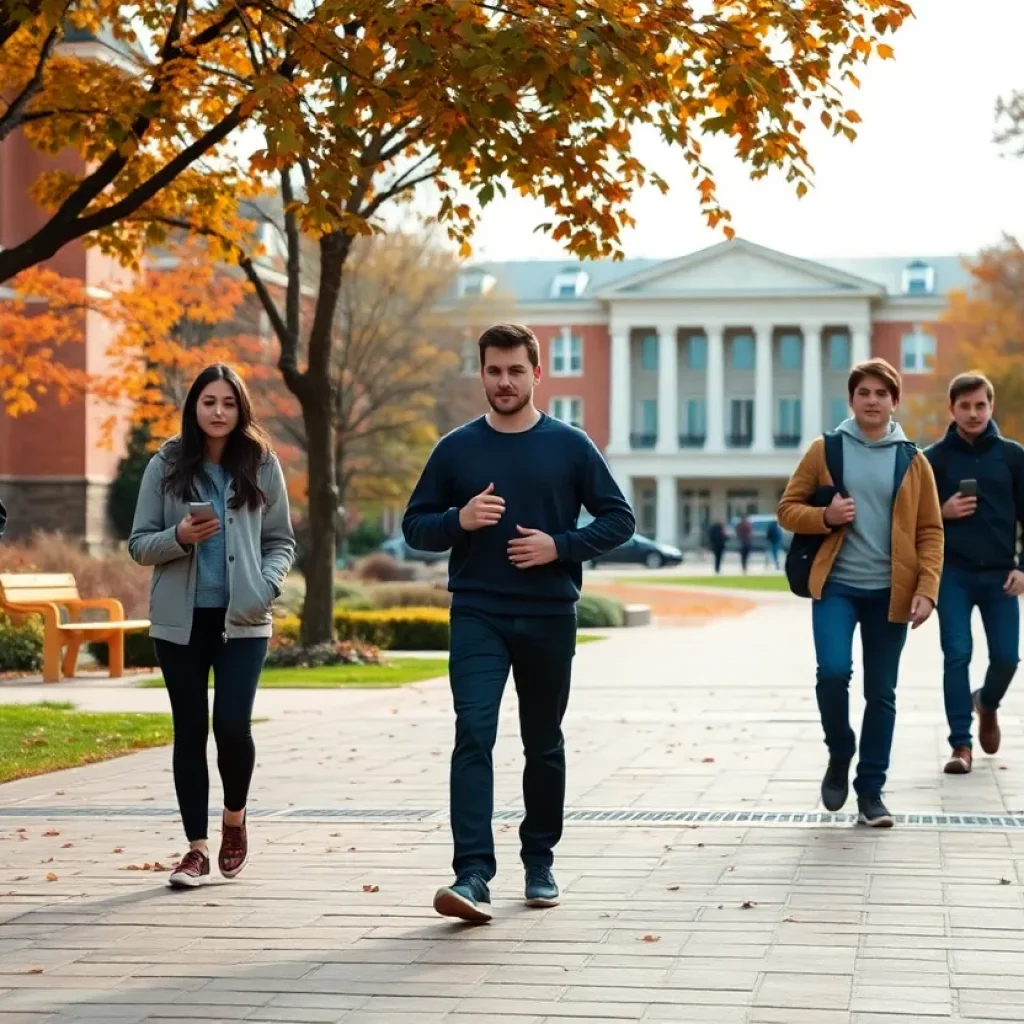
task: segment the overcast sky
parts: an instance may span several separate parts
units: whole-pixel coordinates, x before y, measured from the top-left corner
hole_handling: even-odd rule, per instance
[[[894,37],[896,61],[875,61],[859,74],[864,84],[850,103],[864,118],[856,142],[832,139],[822,129],[809,139],[817,179],[810,195],[799,201],[782,180],[750,182],[741,163],[720,147],[715,162],[720,198],[732,210],[736,232],[747,239],[800,256],[940,255],[972,252],[997,240],[1004,229],[1024,236],[1024,161],[1001,157],[992,140],[995,97],[1024,84],[1021,44],[1024,39],[1024,0],[912,0],[917,16]],[[637,226],[624,240],[627,256],[669,258],[722,240],[702,224],[690,179],[680,160],[656,139],[643,145],[639,155],[674,185],[669,197],[644,193],[632,204]],[[487,209],[475,241],[475,259],[561,258],[561,249],[532,230],[545,219],[542,205],[516,197],[496,202]]]

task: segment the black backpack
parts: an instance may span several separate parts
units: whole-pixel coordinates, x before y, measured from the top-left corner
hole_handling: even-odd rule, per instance
[[[785,570],[790,589],[796,596],[810,598],[809,579],[814,560],[827,534],[794,534],[786,557]],[[823,508],[827,507],[837,493],[847,498],[843,485],[843,460],[842,435],[834,431],[823,434],[825,463],[833,482],[832,486],[819,486],[807,501],[810,506]]]

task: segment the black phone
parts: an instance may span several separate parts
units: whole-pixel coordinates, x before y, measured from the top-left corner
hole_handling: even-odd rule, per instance
[[[976,479],[966,479],[960,481],[958,487],[958,493],[967,496],[977,497],[978,491],[978,483]]]

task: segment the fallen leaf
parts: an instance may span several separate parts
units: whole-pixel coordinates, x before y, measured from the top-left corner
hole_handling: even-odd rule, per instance
[[[681,887],[678,885],[668,886],[668,891],[678,891]]]
[[[124,852],[124,848],[119,846],[120,847],[115,847],[112,852],[115,854],[120,854]]]
[[[44,968],[40,966],[33,966],[28,969],[26,973],[29,974],[43,974]]]
[[[51,829],[43,833],[44,837],[55,837],[60,835],[59,831],[55,829]]]
[[[648,934],[643,936],[641,941],[648,943],[654,943],[660,941],[660,936]]]
[[[742,909],[749,909],[753,908],[757,906],[757,902],[752,900],[747,900],[742,903],[741,906]]]
[[[702,763],[708,764],[716,762],[714,757],[706,757],[702,759]]]
[[[702,848],[705,846],[704,842],[698,842],[697,845],[698,848]]]
[[[20,827],[15,830],[18,833],[26,833],[27,829],[23,827]]]
[[[63,844],[62,845],[62,849],[68,849],[73,847],[75,845],[71,842],[67,842]]]
[[[15,876],[14,881],[18,882],[27,880],[29,876]]]
[[[65,790],[57,790],[56,792],[55,790],[55,795],[61,796],[65,794]]]
[[[58,876],[52,872],[48,872],[45,879],[49,882],[53,882],[58,880]]]
[[[50,857],[41,861],[41,863],[46,864],[53,863],[55,859],[54,857]]]
[[[379,892],[379,885],[364,884],[362,887],[362,891],[366,893],[374,893]]]
[[[1011,880],[1005,877],[1000,877],[1000,885],[1011,885]]]
[[[797,918],[793,917],[787,917],[783,919],[785,923],[799,923]]]

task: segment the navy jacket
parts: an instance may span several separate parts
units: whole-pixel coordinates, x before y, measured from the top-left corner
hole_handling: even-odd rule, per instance
[[[953,423],[944,438],[924,450],[935,474],[940,501],[944,503],[958,491],[960,480],[976,479],[978,488],[978,504],[974,514],[959,520],[945,520],[945,564],[964,569],[978,571],[994,570],[1005,571],[1021,567],[1021,557],[1018,553],[1018,523],[1024,523],[1024,446],[1002,437],[994,420],[973,444],[963,439]]]
[[[495,614],[522,615],[573,614],[582,586],[582,563],[614,549],[634,535],[634,515],[598,449],[584,432],[543,414],[533,428],[520,433],[499,433],[482,416],[444,436],[435,447],[411,496],[403,521],[404,538],[413,549],[450,552],[449,583],[453,607],[472,607]],[[559,558],[550,564],[521,570],[509,561],[507,544],[517,534],[516,525],[543,531],[553,537]],[[499,524],[468,533],[459,525],[459,509],[491,483],[507,505]],[[594,520],[578,530],[577,520],[584,506]]]

